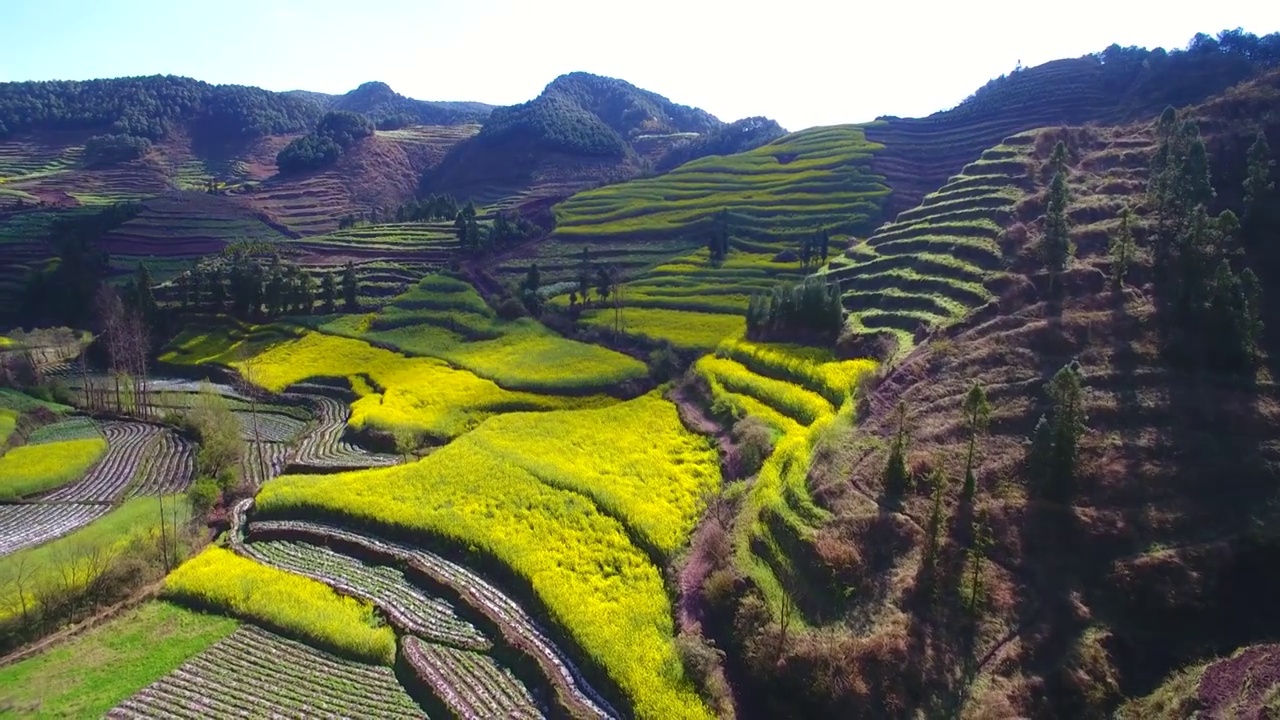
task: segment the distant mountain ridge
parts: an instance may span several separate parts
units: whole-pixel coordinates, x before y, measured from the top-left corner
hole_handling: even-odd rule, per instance
[[[359,113],[369,118],[380,129],[393,129],[413,124],[430,125],[450,125],[481,121],[488,117],[495,107],[485,103],[469,101],[425,101],[407,97],[396,92],[384,82],[370,81],[343,95],[331,95],[306,91],[291,91],[287,94],[305,98],[317,103],[326,111],[341,110]]]

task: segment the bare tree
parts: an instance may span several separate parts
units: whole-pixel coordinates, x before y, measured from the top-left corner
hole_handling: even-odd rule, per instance
[[[251,426],[253,450],[256,454],[259,474],[259,482],[264,482],[269,476],[269,471],[262,444],[257,406],[257,390],[259,375],[257,358],[247,348],[242,352],[240,366],[240,383],[242,392],[249,398],[251,418]]]
[[[125,311],[122,301],[114,288],[104,284],[100,287],[95,296],[95,317],[101,338],[105,340],[108,359],[108,371],[112,378],[114,384],[116,411],[124,413],[121,375],[126,364],[125,360],[126,354],[124,342],[123,324]]]

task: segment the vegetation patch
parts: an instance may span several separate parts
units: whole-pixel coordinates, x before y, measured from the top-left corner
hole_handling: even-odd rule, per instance
[[[0,707],[26,717],[100,717],[121,701],[180,666],[184,662],[234,631],[238,623],[232,619],[195,612],[167,602],[157,601],[144,604],[35,656],[0,668]]]
[[[0,500],[9,500],[58,487],[80,478],[106,451],[107,445],[105,439],[97,438],[74,440],[17,447],[0,457]]]
[[[323,583],[257,563],[220,547],[212,546],[180,566],[165,581],[165,595],[180,602],[211,611],[228,613],[346,656],[377,664],[391,664],[394,659],[396,644],[394,631],[380,621],[370,604],[340,595]]]

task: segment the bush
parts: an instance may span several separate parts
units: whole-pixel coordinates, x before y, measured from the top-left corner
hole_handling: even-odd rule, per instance
[[[734,424],[732,432],[733,438],[738,447],[739,457],[739,471],[742,478],[756,474],[773,451],[774,443],[773,432],[765,422],[756,416],[748,416],[739,420]]]
[[[203,477],[196,480],[188,491],[188,499],[192,507],[193,515],[201,517],[206,516],[215,506],[220,495],[220,489],[218,483],[211,478]]]

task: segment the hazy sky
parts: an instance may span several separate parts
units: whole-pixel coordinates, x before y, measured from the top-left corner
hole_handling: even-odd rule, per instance
[[[211,82],[342,93],[367,80],[383,80],[403,94],[422,99],[473,100],[505,105],[534,97],[556,75],[577,70],[618,77],[682,103],[699,106],[726,120],[765,114],[792,130],[817,125],[870,120],[878,115],[922,115],[954,105],[987,80],[1015,67],[1099,50],[1110,44],[1181,47],[1196,33],[1240,27],[1260,35],[1280,29],[1280,2],[1261,0],[1147,3],[1119,0],[920,2],[881,0],[873,2],[648,0],[628,3],[581,0],[367,0],[0,0],[0,80],[63,79],[155,74],[187,75]]]

